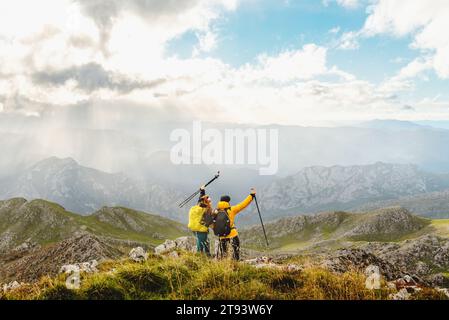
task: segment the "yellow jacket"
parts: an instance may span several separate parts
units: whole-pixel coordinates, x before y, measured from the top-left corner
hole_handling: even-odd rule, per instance
[[[208,227],[204,226],[201,222],[203,215],[207,210],[207,208],[204,208],[198,205],[196,205],[191,208],[189,212],[189,220],[188,227],[191,231],[196,232],[208,232]]]
[[[225,209],[229,208],[231,209],[227,210],[229,217],[232,229],[230,234],[228,236],[224,237],[220,237],[221,239],[232,238],[238,236],[238,232],[236,228],[235,227],[235,216],[240,212],[246,208],[252,201],[254,196],[250,195],[247,198],[240,203],[234,206],[231,206],[228,202],[222,201],[219,202],[217,206],[218,209]]]

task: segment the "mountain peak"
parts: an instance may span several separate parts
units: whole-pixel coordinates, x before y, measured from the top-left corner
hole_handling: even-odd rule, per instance
[[[36,169],[52,167],[68,167],[79,166],[78,162],[72,158],[71,157],[61,158],[53,156],[53,157],[48,158],[44,159],[37,163],[32,167],[32,169]]]
[[[415,123],[416,122],[398,120],[384,119],[386,120],[378,119],[377,119],[365,122],[359,124],[358,127],[374,129],[401,130],[405,130],[425,128],[430,128],[427,126],[425,126]]]

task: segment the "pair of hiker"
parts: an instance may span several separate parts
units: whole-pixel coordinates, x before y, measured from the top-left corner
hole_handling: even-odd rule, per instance
[[[228,253],[229,244],[233,250],[233,260],[240,260],[240,242],[235,224],[235,219],[236,215],[246,208],[252,201],[255,198],[256,192],[254,188],[252,188],[249,196],[240,203],[234,206],[230,205],[231,199],[229,196],[222,196],[215,211],[212,207],[212,202],[210,198],[206,193],[204,187],[200,187],[200,196],[197,205],[191,208],[189,212],[189,222],[188,226],[190,230],[194,232],[197,242],[197,251],[210,256],[210,247],[208,237],[209,227],[213,228],[215,234],[219,236],[219,254],[221,258]]]

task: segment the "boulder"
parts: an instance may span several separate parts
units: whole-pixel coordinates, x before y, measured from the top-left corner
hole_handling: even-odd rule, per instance
[[[161,255],[162,254],[168,253],[176,249],[183,250],[191,252],[195,252],[196,250],[196,239],[193,237],[184,236],[186,237],[181,237],[174,240],[167,240],[162,244],[158,246],[154,249],[155,254]]]
[[[147,260],[148,258],[148,253],[141,247],[137,247],[135,248],[134,248],[130,251],[129,256],[130,259],[136,262],[143,262]]]
[[[192,237],[189,237],[185,236],[187,237],[182,237],[175,240],[177,249],[194,252],[196,251],[196,239]]]
[[[365,270],[366,279],[365,284],[366,288],[370,290],[376,290],[381,289],[381,278],[380,269],[378,266],[374,265],[369,265]]]

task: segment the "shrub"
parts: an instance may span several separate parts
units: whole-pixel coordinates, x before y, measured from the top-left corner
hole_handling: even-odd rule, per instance
[[[126,296],[126,292],[124,290],[122,286],[120,286],[114,278],[108,275],[96,275],[91,278],[87,280],[87,282],[80,291],[81,295],[85,298],[89,300],[124,300]]]
[[[80,299],[80,298],[76,291],[67,288],[65,284],[66,283],[56,283],[55,285],[48,288],[42,291],[43,292],[39,295],[39,299],[46,300],[73,300]]]
[[[117,277],[122,281],[126,282],[126,286],[132,285],[138,290],[148,292],[158,293],[169,292],[169,284],[168,279],[161,273],[154,269],[156,268],[151,268],[146,265],[137,265],[135,266],[130,266],[117,270]]]

